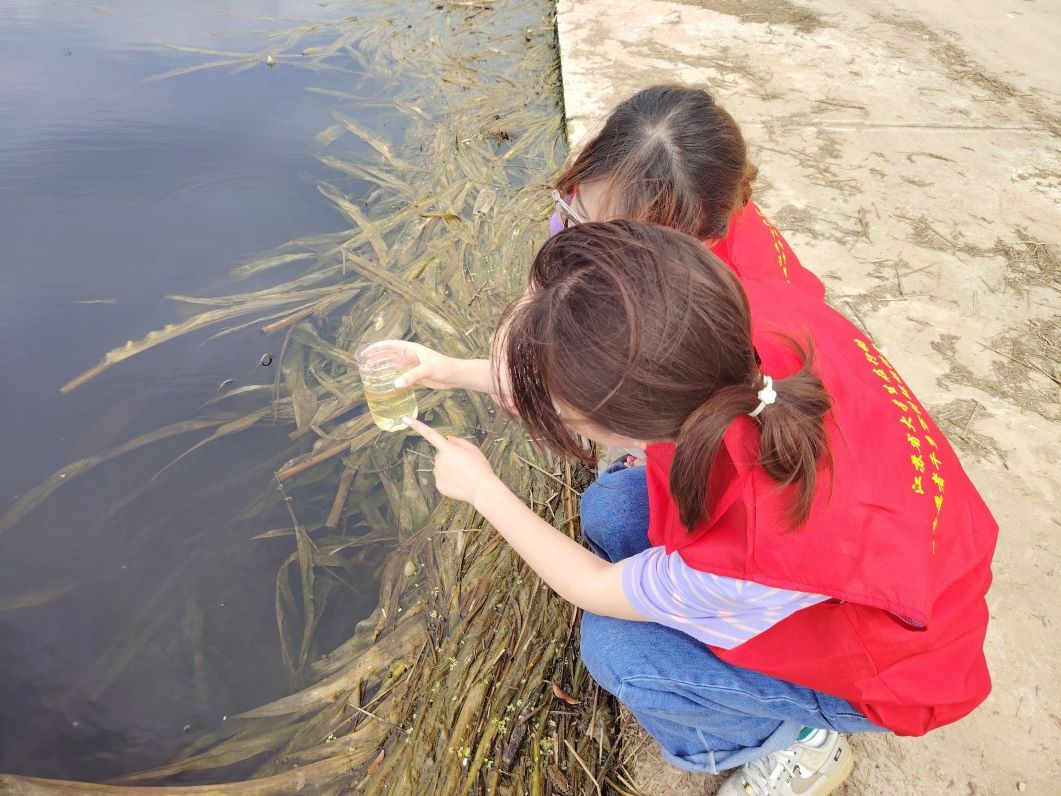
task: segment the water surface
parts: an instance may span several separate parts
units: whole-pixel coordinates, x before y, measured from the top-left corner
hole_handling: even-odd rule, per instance
[[[339,88],[368,97],[363,114],[377,130],[396,123],[377,108],[389,89],[355,73],[321,74],[287,66],[214,69],[153,82],[145,78],[210,59],[166,47],[171,44],[258,53],[269,46],[268,32],[340,13],[328,3],[284,1],[236,2],[111,0],[103,4],[7,0],[0,11],[0,450],[0,513],[67,462],[98,453],[163,425],[191,418],[224,380],[271,381],[274,373],[258,364],[264,353],[278,354],[279,342],[252,330],[205,344],[206,333],[188,336],[118,366],[66,396],[58,388],[124,341],[188,316],[193,309],[165,299],[166,294],[206,295],[229,288],[228,269],[288,239],[347,226],[316,189],[316,179],[335,177],[314,158],[313,135],[331,123],[332,99],[306,90],[310,86]],[[281,661],[274,615],[274,573],[290,552],[289,540],[249,541],[264,528],[290,524],[269,493],[269,473],[281,463],[288,427],[265,425],[199,451],[150,483],[150,477],[204,435],[179,436],[101,466],[60,490],[0,539],[0,601],[29,593],[51,595],[43,604],[0,613],[0,772],[95,780],[165,762],[194,734],[289,691],[290,682]],[[323,638],[337,642],[377,602],[371,572],[366,569],[363,594],[346,594]]]

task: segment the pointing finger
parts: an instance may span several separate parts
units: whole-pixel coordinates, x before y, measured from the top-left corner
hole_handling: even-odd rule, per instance
[[[435,430],[418,420],[408,417],[403,419],[407,426],[421,435],[431,444],[437,449],[441,449],[448,444],[448,440]]]
[[[462,437],[452,437],[450,440],[454,446],[466,449],[467,450],[480,450],[479,447],[472,442]]]

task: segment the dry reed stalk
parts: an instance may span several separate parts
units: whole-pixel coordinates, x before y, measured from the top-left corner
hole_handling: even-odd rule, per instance
[[[340,479],[338,487],[333,505],[325,522],[325,526],[331,529],[335,529],[338,525],[348,497],[351,486],[356,475],[356,470],[347,470]]]

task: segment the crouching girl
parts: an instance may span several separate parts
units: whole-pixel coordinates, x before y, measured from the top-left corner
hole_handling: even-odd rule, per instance
[[[817,297],[798,298],[778,280],[737,279],[699,241],[674,230],[624,221],[583,224],[556,235],[536,256],[526,294],[509,309],[497,340],[514,408],[532,435],[565,456],[588,458],[583,438],[614,446],[646,447],[648,466],[619,470],[599,479],[582,497],[582,525],[592,552],[551,527],[502,484],[475,445],[408,421],[438,448],[434,471],[440,492],[471,503],[558,594],[583,609],[582,656],[593,677],[626,704],[676,767],[710,772],[738,768],[721,792],[744,796],[831,793],[851,770],[853,756],[842,734],[870,730],[916,736],[963,717],[983,701],[991,687],[983,650],[988,613],[985,600],[997,527],[943,435],[881,350]],[[423,356],[415,381],[462,387],[461,363],[410,345],[410,356]],[[770,323],[753,321],[760,306],[771,306]]]

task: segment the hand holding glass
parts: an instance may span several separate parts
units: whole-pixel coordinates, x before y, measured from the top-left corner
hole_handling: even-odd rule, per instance
[[[401,347],[384,342],[371,345],[358,352],[356,358],[359,373],[361,377],[366,401],[374,422],[382,430],[390,432],[408,429],[402,418],[417,418],[418,408],[415,393],[410,386],[397,387],[394,382],[408,370],[407,358]]]

